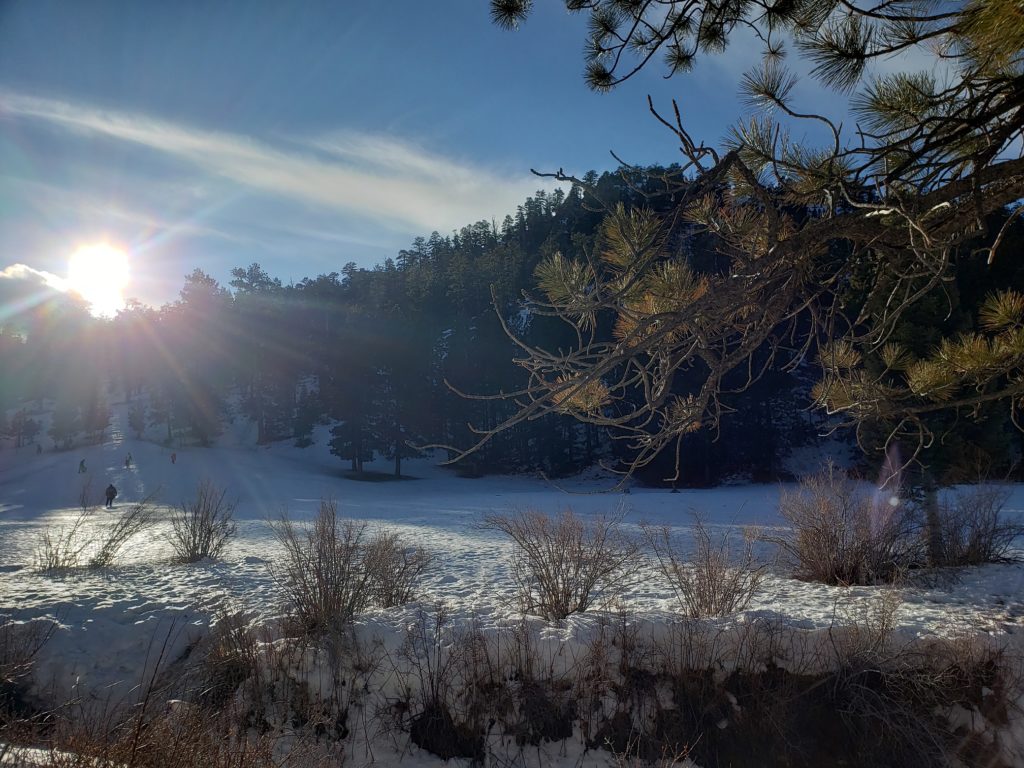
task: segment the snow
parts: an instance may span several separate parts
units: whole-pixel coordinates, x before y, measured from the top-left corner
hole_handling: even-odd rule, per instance
[[[397,482],[359,482],[343,476],[347,465],[327,452],[327,427],[317,427],[313,446],[302,450],[285,443],[256,447],[254,426],[238,418],[210,448],[176,447],[177,463],[171,464],[171,449],[128,433],[128,403],[118,403],[106,442],[65,452],[0,447],[0,612],[24,621],[47,616],[60,625],[37,659],[36,693],[126,696],[163,660],[177,658],[204,635],[221,610],[243,610],[260,624],[282,616],[282,594],[268,567],[282,554],[268,524],[286,512],[293,519],[310,518],[322,499],[336,499],[341,514],[391,529],[439,555],[440,562],[425,581],[419,605],[370,612],[358,619],[356,633],[394,651],[422,611],[443,603],[456,621],[471,622],[487,634],[521,623],[508,564],[509,543],[478,524],[487,513],[533,508],[554,513],[568,506],[581,515],[622,512],[627,529],[634,532],[641,521],[674,526],[684,535],[696,511],[712,529],[783,528],[776,506],[782,486],[754,485],[678,491],[633,488],[631,494],[607,493],[616,479],[591,473],[555,487],[536,477],[458,478],[429,459],[407,460],[402,468],[416,479]],[[237,500],[238,533],[221,560],[188,565],[171,564],[166,522],[130,543],[116,568],[47,575],[32,569],[33,554],[43,527],[68,526],[77,516],[84,483],[98,500],[109,481],[119,489],[114,512],[95,511],[91,524],[99,525],[126,505],[154,494],[166,510],[192,497],[204,477],[228,488],[228,497]],[[1024,637],[1024,569],[1018,564],[977,567],[959,573],[949,586],[904,588],[897,620],[905,637],[956,636],[978,632],[1015,645]],[[854,615],[876,603],[880,589],[864,587],[843,589],[793,580],[775,568],[746,613],[721,622],[735,628],[766,617],[811,634],[829,629],[838,612]],[[669,587],[649,569],[631,584],[621,599],[651,635],[669,631],[676,607]],[[566,658],[580,650],[608,618],[598,612],[551,623],[526,618],[550,658]],[[437,765],[441,762],[407,746],[397,748],[404,765]],[[1024,517],[1024,487],[1013,486],[1007,508]],[[564,765],[581,765],[572,746],[561,746]],[[973,729],[973,712],[952,713]],[[368,469],[388,473],[391,464],[382,461]],[[77,474],[80,459],[85,459],[89,473]],[[129,451],[133,466],[123,465]]]

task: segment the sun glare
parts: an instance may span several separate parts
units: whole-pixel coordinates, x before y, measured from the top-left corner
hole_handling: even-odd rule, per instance
[[[107,243],[79,247],[70,257],[68,272],[68,281],[70,289],[79,294],[90,306],[91,313],[95,316],[112,317],[126,305],[124,291],[129,281],[128,256],[126,252]]]

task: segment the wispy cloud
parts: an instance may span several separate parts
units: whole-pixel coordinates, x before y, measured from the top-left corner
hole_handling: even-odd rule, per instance
[[[0,280],[20,281],[37,286],[51,288],[63,292],[69,289],[66,280],[49,272],[35,269],[24,264],[17,263],[0,270]]]
[[[344,131],[313,139],[303,138],[275,143],[238,134],[210,130],[140,114],[102,109],[91,105],[0,91],[0,118],[40,121],[67,130],[132,143],[194,165],[206,175],[227,179],[251,191],[313,206],[326,211],[365,217],[407,232],[444,231],[479,220],[507,214],[542,184],[526,172],[506,174],[434,153],[405,141]]]
[[[54,298],[58,295],[69,291],[65,280],[48,272],[38,270],[23,264],[17,263],[0,270],[0,323],[5,323],[27,311]]]
[[[141,199],[143,191],[149,197],[180,201],[181,191],[174,185],[157,183],[150,179],[143,181],[123,177],[123,183],[132,189],[133,196],[119,199],[98,197],[92,188],[80,183],[74,186],[61,185],[17,177],[7,177],[14,183],[20,196],[40,211],[59,212],[64,216],[101,223],[125,223],[133,231],[140,232],[140,237],[148,238],[159,232],[164,238],[170,234],[177,236],[212,238],[249,245],[260,243],[256,236],[247,236],[243,233],[210,226],[185,218],[172,218],[154,213],[152,203]],[[192,206],[202,211],[201,206]]]

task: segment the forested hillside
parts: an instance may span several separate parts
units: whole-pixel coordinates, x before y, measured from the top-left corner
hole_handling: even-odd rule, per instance
[[[308,446],[316,423],[332,424],[331,448],[341,468],[357,471],[374,455],[393,459],[396,474],[418,445],[441,444],[463,449],[475,443],[474,430],[492,430],[518,411],[515,400],[478,397],[516,392],[526,382],[514,337],[556,355],[576,342],[576,331],[527,300],[537,294],[537,266],[558,254],[585,261],[601,248],[603,213],[618,204],[668,215],[675,208],[661,181],[665,168],[584,177],[596,196],[587,199],[579,187],[534,195],[502,222],[477,222],[447,236],[434,232],[370,271],[353,264],[285,286],[257,264],[236,268],[225,286],[199,268],[186,276],[177,301],[156,309],[135,304],[111,321],[89,318],[83,306],[66,296],[4,314],[0,335],[2,430],[17,446],[39,443],[46,450],[60,450],[101,437],[109,421],[108,399],[127,397],[134,402],[132,429],[159,434],[170,443],[208,444],[231,419],[251,419],[261,444],[285,439]],[[813,444],[835,424],[811,406],[810,390],[822,374],[813,356],[781,346],[767,369],[735,372],[725,381],[720,429],[695,430],[680,443],[681,484],[708,485],[729,478],[771,480],[786,476],[786,459],[794,449]],[[632,458],[633,444],[572,418],[570,403],[564,415],[549,413],[505,428],[454,466],[461,473],[536,472],[559,477],[602,461],[620,468]],[[980,302],[996,288],[1024,288],[1024,225],[1018,218],[1000,246],[1007,256],[988,263],[977,242],[955,254],[956,280],[940,287],[906,313],[892,338],[919,355],[927,354],[944,338],[976,328]],[[947,482],[1009,472],[1021,453],[1022,440],[1006,408],[987,404],[974,413],[931,417],[936,440],[921,456]],[[696,275],[722,270],[715,235],[680,222],[665,246],[669,257],[683,256]],[[645,467],[640,479],[659,483],[674,472],[674,451]],[[861,436],[869,467],[886,435],[867,429]],[[833,296],[856,306],[858,285],[837,286]],[[52,421],[45,435],[36,417],[52,399]],[[685,395],[693,371],[677,370],[676,391]],[[599,320],[592,333],[612,339],[617,329]],[[852,433],[839,431],[838,438],[853,444]]]

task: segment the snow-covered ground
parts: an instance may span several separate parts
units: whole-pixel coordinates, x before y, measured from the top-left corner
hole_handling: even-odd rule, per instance
[[[285,513],[294,519],[310,518],[322,499],[335,499],[343,515],[393,529],[439,556],[422,589],[421,605],[444,603],[455,617],[472,617],[483,628],[507,625],[518,617],[508,562],[510,544],[478,525],[485,514],[531,508],[554,513],[568,506],[580,514],[623,512],[627,530],[644,521],[677,527],[684,536],[694,511],[713,527],[782,527],[777,507],[781,487],[765,485],[679,491],[633,488],[631,493],[607,493],[615,479],[591,475],[554,486],[539,478],[505,477],[463,479],[425,459],[404,462],[408,480],[371,482],[345,478],[346,464],[329,454],[323,429],[312,446],[301,450],[286,443],[256,447],[253,428],[239,419],[212,448],[185,447],[172,450],[128,434],[128,404],[117,404],[106,442],[63,453],[0,447],[0,612],[25,620],[48,615],[61,625],[38,659],[37,684],[40,690],[109,691],[138,684],[155,645],[171,632],[174,652],[202,634],[220,609],[242,609],[266,620],[282,614],[282,595],[268,568],[281,552],[268,524]],[[151,494],[169,508],[191,498],[204,477],[228,488],[229,497],[237,500],[238,533],[219,562],[173,565],[164,527],[130,542],[116,568],[57,576],[38,573],[30,566],[42,528],[66,526],[77,517],[84,483],[98,501],[110,481],[119,489],[114,511]],[[1014,642],[1024,638],[1024,568],[1018,565],[992,565],[966,570],[950,586],[905,589],[898,619],[905,634],[921,636],[984,632]],[[876,598],[878,589],[843,589],[795,581],[776,568],[743,617],[774,616],[797,628],[827,628],[839,610],[853,613]],[[670,589],[652,572],[646,572],[622,597],[629,609],[656,621],[670,619],[675,607]],[[404,632],[416,609],[369,612],[358,621],[375,633]],[[594,616],[575,616],[545,630],[555,644],[594,627]],[[1024,488],[1012,487],[1007,509],[1024,516]],[[112,514],[98,507],[92,518],[99,525]],[[391,466],[381,462],[370,468],[387,473]],[[88,473],[77,473],[84,458]]]

